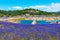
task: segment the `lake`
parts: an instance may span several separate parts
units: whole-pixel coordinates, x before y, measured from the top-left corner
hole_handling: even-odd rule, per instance
[[[32,24],[33,20],[20,20],[19,23],[22,24]],[[44,20],[36,20],[36,23],[39,24],[50,24],[51,22]]]

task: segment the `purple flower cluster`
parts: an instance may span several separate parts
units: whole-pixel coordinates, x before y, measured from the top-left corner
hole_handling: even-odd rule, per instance
[[[34,25],[30,25],[32,24],[29,25],[26,25],[15,23],[4,22],[0,22],[0,40],[59,40],[60,38],[60,25],[58,24],[49,24],[41,25],[43,24],[39,25],[41,24]]]

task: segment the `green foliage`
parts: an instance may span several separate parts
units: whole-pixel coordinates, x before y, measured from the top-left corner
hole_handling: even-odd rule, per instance
[[[33,15],[46,15],[57,16],[58,14],[51,12],[47,12],[36,9],[34,9],[30,8],[30,9],[18,10],[10,10],[6,11],[4,10],[0,10],[0,17],[3,17],[4,15],[7,16],[15,16],[28,14]],[[59,15],[60,15],[60,14],[59,13]]]
[[[4,14],[0,13],[0,17],[4,16],[2,15]]]
[[[0,40],[3,40],[1,37]]]
[[[21,40],[28,40],[26,38],[22,38]]]
[[[36,39],[39,40],[41,40],[41,38]]]

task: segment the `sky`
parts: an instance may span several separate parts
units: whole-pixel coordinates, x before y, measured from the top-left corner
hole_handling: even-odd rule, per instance
[[[0,0],[0,9],[3,10],[20,10],[28,8],[32,8],[42,10],[42,11],[55,12],[60,11],[60,0]]]

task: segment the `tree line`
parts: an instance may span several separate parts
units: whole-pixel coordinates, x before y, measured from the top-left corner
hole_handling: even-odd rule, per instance
[[[6,16],[10,17],[8,16],[15,16],[28,14],[33,15],[46,15],[46,16],[50,15],[55,16],[60,15],[60,14],[58,14],[54,12],[50,12],[42,11],[37,9],[33,9],[31,8],[29,9],[17,10],[7,10],[9,11],[4,10],[0,10],[0,17]]]

